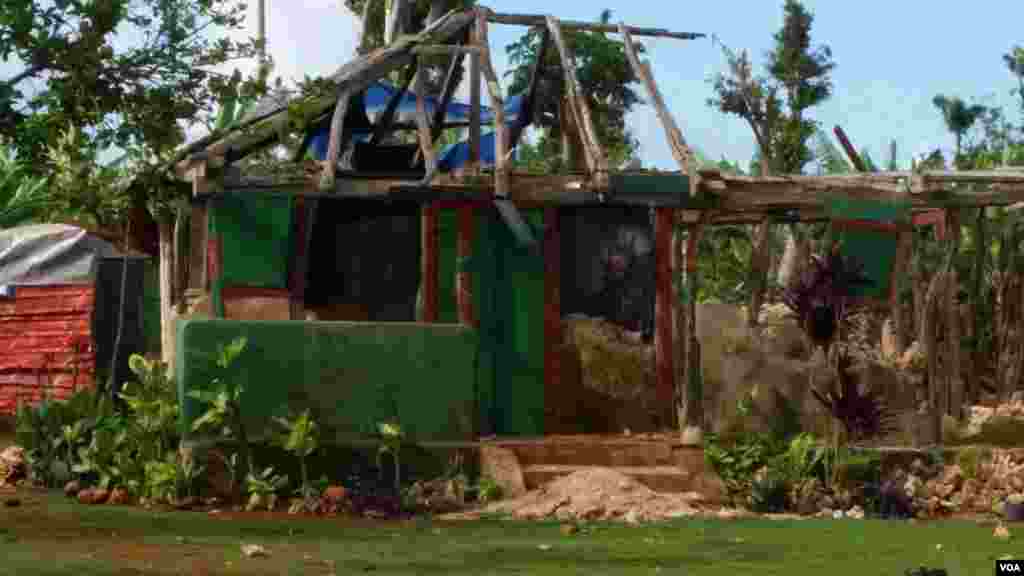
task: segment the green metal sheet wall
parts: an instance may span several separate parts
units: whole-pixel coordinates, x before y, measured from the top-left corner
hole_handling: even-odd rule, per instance
[[[476,378],[476,334],[470,329],[455,325],[422,325],[403,323],[378,323],[255,321],[206,319],[181,322],[178,326],[176,377],[183,404],[181,424],[186,435],[202,406],[187,397],[187,391],[206,386],[218,374],[214,359],[219,346],[241,335],[248,339],[248,345],[227,376],[244,383],[243,414],[256,440],[273,429],[271,418],[288,410],[310,409],[324,428],[326,442],[343,442],[367,437],[377,422],[398,417],[408,435],[417,440],[450,441],[471,439],[474,433]]]

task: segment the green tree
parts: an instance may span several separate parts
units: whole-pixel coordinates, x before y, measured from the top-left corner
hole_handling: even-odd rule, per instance
[[[0,82],[0,134],[14,141],[20,157],[41,172],[46,171],[47,147],[69,124],[86,133],[98,148],[141,146],[156,154],[179,145],[184,137],[183,127],[211,109],[211,104],[226,87],[231,77],[215,70],[224,63],[254,55],[255,41],[234,42],[223,34],[242,26],[245,5],[237,0],[58,0],[5,0],[0,11],[0,58],[21,64],[21,69]]]
[[[971,128],[986,112],[987,108],[981,104],[968,105],[960,97],[949,97],[939,94],[933,98],[933,105],[941,112],[948,131],[954,135],[955,143],[955,157],[959,159],[962,149],[962,142],[965,135]]]
[[[638,150],[639,144],[627,126],[625,117],[641,100],[634,88],[637,78],[625,55],[624,43],[604,33],[565,29],[564,33],[567,51],[573,56],[583,95],[587,98],[598,140],[607,153],[610,166],[618,166],[630,160]],[[562,127],[559,121],[564,91],[563,73],[557,51],[550,45],[545,52],[544,65],[541,70],[539,96],[535,103],[534,116],[535,124],[542,130],[536,145],[547,160],[545,164],[546,172],[558,169],[562,143]],[[534,63],[540,50],[543,33],[536,29],[531,29],[506,48],[511,69],[504,75],[511,78],[507,93],[514,94],[524,92],[529,85]],[[611,21],[612,11],[605,9],[598,20],[606,24]],[[643,46],[637,44],[637,51],[643,53]]]
[[[51,201],[44,178],[30,174],[24,164],[17,158],[13,148],[0,142],[0,230],[14,227],[32,222],[40,216]]]
[[[832,92],[831,73],[835,66],[828,46],[811,47],[811,32],[814,16],[797,0],[787,0],[784,6],[784,24],[774,36],[774,47],[768,54],[768,77],[755,75],[748,55],[744,51],[737,55],[725,48],[729,69],[729,74],[719,74],[712,79],[714,95],[707,103],[723,113],[739,116],[750,125],[757,141],[761,157],[767,159],[767,168],[776,173],[799,173],[813,157],[809,142],[817,128],[816,123],[805,116],[807,111],[830,97]]]

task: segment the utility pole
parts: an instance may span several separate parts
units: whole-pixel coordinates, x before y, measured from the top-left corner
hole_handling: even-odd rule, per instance
[[[265,65],[266,61],[266,0],[258,0],[257,5],[257,39],[259,42],[259,54],[260,66]]]

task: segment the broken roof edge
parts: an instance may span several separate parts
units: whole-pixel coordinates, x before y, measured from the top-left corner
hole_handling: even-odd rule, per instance
[[[532,26],[544,25],[546,15],[498,13],[484,5],[468,9],[450,11],[418,33],[400,37],[390,44],[350,60],[326,78],[340,84],[336,94],[331,97],[315,98],[313,104],[316,112],[309,114],[304,110],[303,123],[314,120],[334,105],[346,82],[350,82],[362,89],[363,77],[374,73],[374,63],[381,67],[370,79],[371,83],[412,60],[418,46],[434,41],[447,42],[474,23],[478,14],[483,14],[488,21],[500,24]],[[241,132],[258,129],[262,132],[275,132],[283,130],[281,115],[288,121],[287,113],[289,105],[302,97],[290,97],[278,108],[256,116],[221,132],[213,132],[186,146],[174,156],[167,168],[176,178],[186,181],[191,180],[191,171],[196,163],[215,160],[228,154]],[[703,33],[675,32],[659,28],[625,26],[633,36],[661,37],[688,40],[706,37]],[[619,25],[560,20],[561,27],[616,34],[621,32]]]

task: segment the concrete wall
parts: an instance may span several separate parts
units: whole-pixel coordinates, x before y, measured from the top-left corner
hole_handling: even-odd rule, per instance
[[[219,346],[239,336],[246,336],[249,344],[228,374],[219,377],[238,378],[245,386],[243,409],[253,440],[264,439],[273,428],[272,417],[309,408],[323,428],[323,443],[341,443],[366,437],[380,421],[398,418],[408,435],[417,440],[452,441],[472,439],[477,421],[476,374],[477,338],[475,332],[462,326],[395,323],[296,322],[288,321],[245,321],[214,319],[195,319],[179,321],[176,370],[179,396],[184,398],[181,423],[186,434],[190,436],[191,423],[203,412],[197,401],[186,398],[188,390],[205,387],[218,373],[215,361]]]

